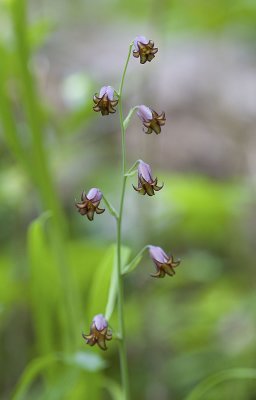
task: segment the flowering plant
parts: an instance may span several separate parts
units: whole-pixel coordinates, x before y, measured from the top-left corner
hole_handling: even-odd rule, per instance
[[[127,171],[126,160],[126,131],[133,112],[137,109],[137,114],[146,129],[145,133],[149,134],[154,131],[157,135],[161,133],[161,129],[165,124],[166,119],[163,111],[160,115],[150,107],[143,105],[133,107],[124,120],[122,105],[124,82],[128,65],[133,48],[133,56],[140,59],[141,64],[152,61],[158,49],[154,47],[154,41],[148,40],[143,36],[138,36],[130,45],[121,80],[120,86],[118,91],[110,86],[104,86],[100,89],[99,94],[95,94],[93,98],[94,104],[93,110],[101,113],[103,117],[116,112],[115,107],[118,105],[121,131],[122,155],[122,186],[120,196],[119,211],[115,210],[111,203],[98,188],[91,188],[87,194],[83,191],[81,197],[81,202],[77,202],[76,206],[80,214],[87,217],[92,222],[95,213],[102,214],[105,210],[99,207],[100,202],[104,201],[106,207],[110,213],[115,219],[117,228],[116,243],[117,265],[116,275],[113,279],[117,282],[117,296],[119,325],[114,336],[119,340],[120,369],[121,369],[122,384],[125,400],[130,399],[129,390],[128,368],[127,357],[124,318],[123,306],[124,308],[123,277],[138,265],[145,250],[147,250],[155,265],[156,273],[150,275],[155,278],[163,278],[167,275],[172,276],[175,274],[175,269],[180,263],[180,261],[174,261],[173,256],[168,256],[163,249],[157,246],[147,245],[128,264],[123,267],[121,250],[122,246],[122,224],[125,194],[127,179],[132,176],[137,172],[138,176],[138,187],[132,186],[139,194],[151,196],[155,195],[155,191],[159,191],[163,188],[163,184],[159,187],[157,178],[153,178],[150,165],[141,160],[137,160],[131,168]],[[100,314],[93,316],[89,334],[83,334],[86,343],[93,347],[96,343],[103,350],[107,350],[106,341],[112,340],[112,332],[109,328],[109,322],[114,306],[115,298],[111,295],[112,307],[108,308],[104,316]]]

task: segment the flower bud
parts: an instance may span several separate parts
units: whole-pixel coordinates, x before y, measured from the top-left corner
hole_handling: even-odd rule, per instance
[[[175,268],[180,264],[180,260],[176,261],[174,261],[173,256],[168,256],[161,247],[155,246],[149,246],[149,252],[150,256],[155,264],[156,268],[156,273],[150,275],[153,277],[161,278],[165,276],[166,274],[172,277],[175,273],[174,267]]]
[[[153,179],[152,174],[151,167],[147,164],[141,160],[139,161],[138,170],[138,185],[137,189],[133,184],[133,188],[137,191],[142,195],[148,194],[150,196],[155,195],[154,191],[158,191],[162,189],[163,185],[161,186],[157,186],[157,178]]]
[[[93,319],[92,323],[90,327],[90,334],[88,335],[82,334],[83,337],[90,346],[94,346],[96,344],[103,350],[107,350],[106,341],[108,341],[112,339],[112,334],[111,330],[108,329],[108,323],[107,321],[102,314],[97,314]]]
[[[143,123],[143,124],[147,129],[148,130],[144,132],[147,134],[151,134],[153,130],[156,134],[160,134],[161,130],[161,126],[165,125],[166,117],[165,119],[165,114],[163,111],[160,115],[155,111],[144,105],[140,105],[138,108],[137,114]]]
[[[147,61],[151,62],[155,55],[158,51],[158,48],[154,48],[154,42],[151,40],[148,41],[144,36],[137,36],[134,40],[134,46],[135,50],[133,51],[133,55],[136,59],[140,57],[140,63],[143,64]]]
[[[103,86],[100,90],[99,95],[95,94],[93,98],[94,103],[97,104],[92,109],[96,112],[101,112],[102,115],[107,115],[111,113],[115,113],[116,111],[114,107],[118,104],[118,100],[114,100],[114,89],[110,86]]]
[[[92,221],[94,217],[94,213],[101,214],[105,211],[105,209],[101,209],[98,207],[102,198],[102,194],[100,190],[96,188],[91,188],[87,195],[83,191],[81,197],[81,202],[77,202],[76,205],[78,212],[82,215],[86,215],[89,220]]]

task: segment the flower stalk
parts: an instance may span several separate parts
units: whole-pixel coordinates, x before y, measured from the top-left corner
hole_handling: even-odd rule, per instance
[[[137,167],[141,160],[137,160],[132,166],[126,173],[125,175],[126,177],[130,177],[134,175],[136,172],[137,174]]]
[[[115,217],[116,220],[118,220],[119,216],[116,210],[108,200],[104,194],[103,194],[102,198],[110,214],[114,217]]]
[[[130,396],[129,391],[129,382],[128,371],[127,354],[125,336],[124,313],[124,289],[123,284],[121,252],[122,236],[122,225],[124,202],[125,191],[127,178],[126,173],[126,142],[125,137],[126,131],[126,127],[124,123],[122,104],[122,95],[124,82],[127,69],[131,54],[133,43],[131,43],[129,47],[128,55],[125,64],[121,80],[119,91],[119,105],[118,103],[120,122],[121,132],[122,154],[122,185],[120,201],[119,213],[119,217],[117,220],[117,263],[118,285],[118,314],[120,338],[119,343],[119,350],[122,384],[124,392],[124,399],[129,400]]]
[[[153,41],[148,41],[144,36],[138,36],[130,45],[118,92],[111,86],[103,86],[93,99],[95,105],[93,108],[95,112],[100,112],[103,116],[115,113],[115,107],[118,106],[120,120],[122,157],[121,168],[121,188],[119,208],[117,211],[98,188],[91,188],[88,193],[82,192],[81,201],[76,203],[79,213],[92,221],[95,213],[102,214],[105,210],[99,207],[102,199],[110,214],[115,218],[117,230],[116,237],[116,257],[114,263],[105,314],[98,314],[93,318],[89,334],[83,334],[86,343],[93,347],[96,343],[103,350],[108,349],[105,342],[112,339],[112,332],[108,327],[108,323],[114,308],[117,295],[118,315],[118,329],[114,336],[118,336],[120,367],[123,393],[122,400],[130,400],[130,394],[124,316],[124,291],[123,276],[134,270],[141,260],[146,249],[155,265],[156,272],[150,275],[155,278],[162,278],[166,275],[174,276],[174,269],[179,265],[180,261],[175,261],[172,255],[168,256],[159,246],[145,245],[130,262],[126,264],[125,251],[122,255],[122,228],[124,203],[127,179],[137,173],[138,177],[138,185],[133,187],[139,194],[151,196],[163,188],[163,184],[159,187],[157,178],[154,179],[150,165],[141,160],[137,160],[127,171],[126,166],[126,131],[135,109],[146,130],[143,131],[148,134],[154,132],[158,135],[161,131],[161,127],[165,124],[165,112],[159,114],[151,108],[145,105],[133,106],[124,120],[122,97],[127,69],[134,45],[133,57],[140,58],[140,64],[152,61],[158,49],[154,47]]]

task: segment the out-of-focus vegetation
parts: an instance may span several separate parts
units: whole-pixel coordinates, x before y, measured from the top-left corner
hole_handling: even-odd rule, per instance
[[[129,363],[133,399],[184,399],[191,393],[191,400],[201,398],[212,400],[226,399],[253,400],[256,392],[255,369],[255,335],[256,325],[255,302],[255,173],[255,115],[256,60],[255,53],[256,3],[252,1],[133,1],[50,1],[0,0],[0,245],[0,399],[120,399],[119,366],[116,341],[109,342],[107,353],[85,345],[80,332],[87,332],[92,316],[105,310],[114,259],[115,224],[107,212],[90,223],[74,211],[74,200],[84,188],[99,187],[116,203],[119,180],[119,139],[117,116],[102,120],[91,112],[91,97],[105,82],[118,83],[129,42],[138,34],[144,34],[163,45],[157,58],[144,68],[132,60],[128,76],[126,107],[148,102],[158,110],[166,109],[167,125],[159,137],[143,135],[138,121],[134,120],[128,133],[128,158],[132,164],[137,157],[150,162],[166,187],[153,198],[143,198],[128,189],[125,211],[125,255],[134,254],[147,243],[159,245],[183,260],[174,278],[153,281],[148,275],[154,266],[146,255],[126,281],[126,322]],[[237,64],[217,56],[216,48],[224,48],[223,53],[229,54],[230,48],[239,44]],[[209,64],[198,70],[195,61],[205,53],[213,52]],[[175,85],[170,76],[180,70],[185,79]],[[205,378],[207,382],[196,392],[191,391]],[[109,323],[115,331],[116,319],[115,312]],[[224,88],[219,97],[214,91],[217,86]],[[203,47],[185,47],[204,41]],[[219,73],[208,75],[215,65]],[[232,85],[241,82],[242,96],[238,86]]]

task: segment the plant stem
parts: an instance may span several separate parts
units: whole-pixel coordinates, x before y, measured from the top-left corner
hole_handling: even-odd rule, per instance
[[[119,216],[117,220],[117,262],[118,284],[118,311],[120,339],[119,344],[119,350],[122,384],[124,392],[124,399],[129,400],[130,397],[129,392],[129,386],[128,369],[127,356],[125,336],[124,315],[124,296],[123,281],[121,265],[122,265],[121,255],[122,233],[122,222],[124,202],[125,191],[127,178],[125,175],[126,171],[126,154],[125,131],[123,115],[122,104],[122,94],[124,82],[125,77],[130,57],[133,44],[130,44],[128,54],[124,68],[122,76],[121,81],[119,92],[119,111],[122,140],[122,188],[120,201]]]
[[[127,116],[124,121],[124,128],[126,129],[134,112],[138,107],[139,106],[136,106],[131,109],[130,110]]]
[[[125,176],[128,177],[133,176],[137,171],[137,169],[136,168],[141,160],[137,160],[127,172],[126,172]]]
[[[137,266],[141,259],[145,250],[149,247],[149,245],[145,245],[137,254],[132,260],[130,263],[124,266],[123,266],[122,270],[122,274],[124,275],[131,271]]]
[[[108,200],[104,194],[102,197],[106,206],[108,209],[109,213],[117,219],[119,218],[118,214],[114,207],[112,205]]]

